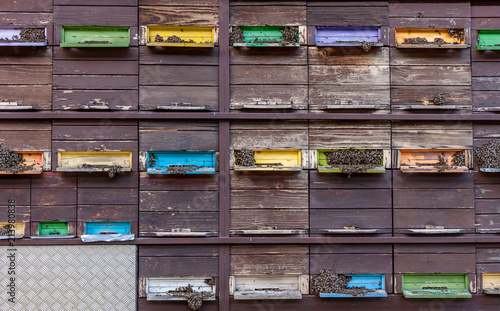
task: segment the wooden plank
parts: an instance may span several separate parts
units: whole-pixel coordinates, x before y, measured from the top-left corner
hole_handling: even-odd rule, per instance
[[[17,131],[50,131],[51,129],[51,122],[49,121],[22,121],[4,120],[4,121],[0,123],[0,130]]]
[[[308,130],[308,122],[300,120],[274,120],[270,121],[252,120],[246,121],[235,121],[231,122],[231,130],[257,130],[255,129],[264,130]]]
[[[191,0],[187,1],[183,0],[139,0],[139,4],[142,6],[151,5],[170,5],[183,6],[181,5],[188,6],[218,6],[219,2],[218,0]]]
[[[393,189],[394,208],[428,208],[451,209],[459,208],[468,209],[474,209],[474,193],[472,189]]]
[[[308,89],[306,85],[302,86],[286,85],[282,86],[278,85],[232,85],[231,87],[230,104],[233,109],[244,107],[247,105],[258,105],[262,102],[269,102],[276,103],[276,105],[288,105],[307,108],[307,95]]]
[[[291,5],[287,6],[271,5],[250,6],[242,5],[234,6],[230,6],[230,25],[261,26],[261,25],[278,26],[298,26],[306,24],[306,9],[304,5]]]
[[[268,275],[289,274],[308,274],[309,264],[308,256],[301,254],[288,254],[266,255],[250,254],[252,255],[241,255],[231,254],[230,263],[231,275],[247,275],[264,274]]]
[[[22,188],[29,189],[30,187],[31,179],[29,175],[2,175],[4,176],[0,176],[0,188],[10,188],[8,189]],[[40,175],[37,176],[41,176],[41,173]]]
[[[194,174],[182,176],[174,175],[149,175],[145,172],[140,172],[140,191],[169,190],[218,190],[218,180],[219,176],[218,173],[212,175],[206,174]]]
[[[424,229],[428,225],[434,225],[443,226],[447,229],[463,229],[474,228],[474,209],[438,209],[440,208],[425,209],[421,208],[417,209],[406,209],[396,208],[393,213],[393,224],[395,229]]]
[[[380,7],[376,6],[370,7],[358,7],[353,5],[352,7],[347,7],[309,6],[307,9],[307,24],[315,26],[332,26],[332,20],[334,20],[336,26],[387,26],[389,21],[389,7]]]
[[[367,85],[363,86],[363,93],[359,92],[360,85],[310,85],[309,90],[309,94],[310,110],[325,110],[325,107],[335,106],[339,108],[343,107],[348,109],[350,105],[371,106],[376,106],[378,111],[378,109],[389,109],[390,105],[390,86],[373,86]]]
[[[475,62],[472,67],[472,76],[475,77],[496,77],[500,76],[499,69],[500,71],[500,62]]]
[[[184,85],[199,86],[218,86],[218,68],[214,66],[145,66],[140,66],[139,77],[142,85],[176,85],[180,86]]]
[[[218,151],[218,132],[202,131],[169,131],[147,130],[141,130],[139,133],[139,137],[141,148],[141,150],[153,151],[157,150],[166,151]]]
[[[477,232],[482,232],[482,230],[494,230],[494,232],[500,232],[500,227],[499,223],[500,219],[500,214],[489,214],[487,215],[476,215],[475,219]]]
[[[139,233],[171,232],[174,229],[189,230],[192,232],[218,232],[218,212],[173,212],[139,212]]]
[[[462,85],[466,86],[471,84],[471,79],[470,74],[471,70],[470,66],[431,66],[433,67],[425,66],[391,66],[391,85],[409,85],[413,86],[418,85]]]
[[[209,121],[199,120],[196,122],[189,122],[177,120],[153,121],[145,121],[139,121],[140,127],[139,125],[140,130],[156,130],[179,131],[218,131],[219,127],[219,123],[216,121]]]
[[[343,66],[347,65],[368,66],[389,66],[389,48],[373,48],[366,52],[359,48],[341,47],[308,47],[308,59],[310,65],[328,65],[332,66],[334,65]]]
[[[70,89],[78,90],[76,89],[99,90],[123,90],[138,89],[138,76],[90,76],[68,75],[53,75],[53,83],[54,89]]]
[[[31,189],[48,188],[77,188],[77,174],[75,173],[59,174],[61,173],[44,172],[43,174],[34,176],[31,179]]]
[[[438,254],[394,254],[394,272],[397,273],[475,273],[475,254],[448,254],[444,255]]]
[[[310,213],[310,223],[311,231],[315,232],[315,229],[343,229],[343,227],[359,227],[359,229],[389,229],[390,232],[392,228],[392,214],[391,209],[385,209],[369,208],[371,209],[357,208],[345,209],[340,206],[336,208],[311,208]]]
[[[16,208],[19,206],[29,206],[30,204],[30,190],[28,189],[24,189],[18,188],[20,189],[0,189],[0,193],[2,198],[5,198],[3,203],[1,204],[5,206],[8,205],[8,200],[10,199],[14,199],[15,201]],[[5,212],[7,215],[7,210],[5,207]]]
[[[140,245],[139,248],[139,257],[205,257],[218,257],[218,246],[208,245],[197,245],[194,247],[191,245],[167,245],[169,246],[161,245]]]
[[[278,130],[256,130],[252,131],[246,130],[231,130],[231,148],[236,150],[239,149],[307,149],[308,145],[307,132],[300,130],[290,130],[286,131]]]
[[[20,47],[3,47],[0,50],[0,64],[5,65],[52,65],[52,49],[48,48],[38,48],[34,50],[32,47]]]
[[[63,48],[56,46],[53,49],[53,56],[54,60],[73,60],[88,61],[92,60],[99,61],[97,60],[110,61],[124,61],[139,60],[139,50],[137,47],[121,48],[110,48],[88,49]]]
[[[299,47],[294,49],[286,48],[261,48],[257,49],[253,48],[230,48],[230,64],[233,65],[301,65],[307,65],[308,59],[308,47]]]
[[[46,206],[31,206],[31,221],[76,221],[76,205],[72,206],[55,206],[50,205]]]
[[[426,101],[431,103],[436,94],[442,94],[446,105],[472,106],[472,92],[470,87],[458,86],[425,86],[417,87],[413,86],[395,86],[391,87],[391,105],[403,105],[407,106],[412,105],[420,105]]]
[[[132,222],[131,229],[131,233],[134,233],[135,229],[134,222],[138,221],[137,205],[110,205],[112,204],[101,205],[93,204],[91,205],[78,205],[77,213],[79,222],[102,222],[100,221],[109,222],[121,222],[128,221]]]
[[[218,211],[218,192],[214,191],[141,191],[139,201],[140,207],[140,211],[145,212],[186,212],[201,211],[205,212],[212,211]]]
[[[252,84],[266,85],[299,84],[307,84],[307,66],[285,66],[261,65],[257,66],[247,65],[233,65],[230,70],[231,80],[231,84],[245,84],[243,85]]]
[[[494,108],[494,109],[498,108],[497,98],[500,96],[500,92],[496,91],[476,91],[472,92],[472,97],[475,109],[483,109]]]
[[[34,206],[69,206],[77,204],[77,188],[59,188],[61,189],[53,188],[47,188],[43,189],[31,189],[31,204]]]
[[[31,65],[0,65],[0,84],[7,85],[14,85],[18,84],[24,85],[31,84],[35,85],[46,84],[52,84],[52,66],[40,65],[41,66]]]
[[[0,15],[0,25],[5,25],[28,26],[42,26],[51,25],[53,22],[53,13],[22,13],[16,12],[14,15],[10,12],[3,13],[3,11]]]
[[[0,85],[0,94],[4,94],[1,98],[7,101],[12,102],[17,102],[21,106],[32,106],[34,110],[50,110],[52,103],[52,85]]]
[[[52,4],[52,0],[18,0],[16,1],[5,1],[0,4],[0,11],[5,12],[52,12],[53,5]]]
[[[499,91],[500,89],[500,78],[498,77],[476,77],[472,78],[472,89],[475,91]]]
[[[309,225],[308,216],[308,210],[303,208],[299,209],[262,209],[243,209],[231,210],[230,224],[230,228],[236,230],[236,229],[245,230],[256,230],[260,227],[276,227],[280,230],[291,229],[307,229]]]
[[[78,188],[138,188],[138,172],[132,172],[124,174],[116,174],[111,180],[107,174],[78,174]]]
[[[294,172],[277,172],[273,173],[272,177],[267,174],[262,174],[250,172],[240,172],[230,171],[231,181],[231,189],[240,190],[248,190],[265,189],[269,190],[290,189],[308,189],[308,174],[306,171]]]
[[[339,127],[341,128],[331,130],[333,129],[323,129],[311,128],[309,131],[310,149],[341,149],[358,148],[362,149],[366,148],[375,149],[390,149],[389,132],[390,132],[389,128],[378,128],[360,127],[357,129],[348,129]]]
[[[495,214],[499,213],[500,215],[500,206],[498,201],[500,200],[496,199],[488,199],[484,200],[475,198],[475,208],[476,216],[482,214]]]
[[[254,245],[232,245],[230,248],[230,255],[247,255],[251,254],[266,255],[295,254],[306,255],[309,253],[309,247],[305,245],[293,245],[277,244],[272,245],[259,245],[259,247],[255,247]]]
[[[474,191],[476,200],[477,199],[495,199],[500,198],[500,192],[499,194],[500,188],[500,184],[478,184],[480,185],[475,185],[475,191]]]
[[[468,49],[400,49],[390,48],[390,64],[393,66],[421,66],[425,65],[448,66],[469,66],[470,64],[471,57]]]
[[[138,96],[138,90],[61,90],[54,90],[53,92],[54,110],[71,110],[80,109],[86,105],[93,105],[104,104],[111,110],[122,110],[131,111],[138,110],[138,104],[137,100]]]
[[[311,268],[310,274],[317,274],[322,269],[330,269],[333,273],[344,274],[351,274],[349,273],[364,274],[384,273],[391,274],[392,272],[392,254],[357,254],[353,256],[353,254],[311,254],[310,262]]]
[[[389,66],[326,66],[311,65],[309,68],[309,82],[312,84],[351,84],[361,85],[365,84],[370,85],[389,85]]]
[[[172,102],[189,103],[193,106],[203,106],[209,111],[218,111],[218,87],[194,86],[139,86],[139,101],[141,110],[156,110],[158,106],[171,104]]]
[[[310,246],[310,251],[311,255],[328,254],[352,254],[350,255],[359,254],[392,254],[392,245],[359,244],[316,244]]]
[[[267,209],[271,208],[276,209],[296,209],[303,208],[307,209],[308,205],[308,194],[307,190],[295,190],[273,189],[267,189],[263,190],[231,190],[231,209]]]
[[[452,244],[396,244],[394,246],[394,253],[397,254],[475,254],[475,246],[468,244],[457,244]]]
[[[166,6],[139,6],[139,25],[154,25],[177,26],[181,25],[186,26],[218,26],[219,18],[219,9],[215,6],[178,6],[170,5]]]
[[[464,191],[467,189],[473,189],[474,185],[473,180],[473,175],[471,174],[406,174],[400,171],[393,171],[393,185],[394,189],[454,189]]]
[[[477,6],[475,2],[471,7],[471,15],[472,17],[481,18],[487,18],[500,17],[500,13],[496,10],[496,6],[490,5],[478,5]],[[497,4],[496,2],[491,3],[494,4],[492,3]]]
[[[470,11],[471,7],[470,3],[464,3],[462,3],[394,3],[389,6],[390,12],[390,18],[395,17],[438,18],[461,18],[470,17]]]
[[[53,74],[56,75],[138,75],[138,67],[136,61],[119,61],[121,62],[113,61],[83,61],[55,60],[53,67]]]
[[[335,208],[346,209],[354,209],[391,208],[392,206],[391,189],[332,189],[328,190],[310,190],[310,208],[327,209]]]
[[[414,18],[390,18],[389,23],[390,28],[462,28],[469,29],[471,26],[471,18],[425,18],[427,17],[420,18],[416,17]],[[466,43],[470,43],[466,34]]]
[[[138,0],[84,0],[54,0],[54,5],[77,5],[100,6],[108,6],[106,5],[115,6],[137,6],[138,4]]]
[[[55,27],[66,25],[90,26],[94,25],[105,26],[123,26],[125,25],[133,27],[137,27],[138,7],[112,6],[69,6],[54,6],[54,13]]]
[[[199,276],[218,276],[218,258],[210,257],[183,257],[139,257],[139,277],[172,277],[170,276],[186,277],[190,276],[194,277]],[[183,306],[185,309],[185,302]]]
[[[500,128],[497,124],[491,123],[476,123],[478,124],[474,124],[474,129],[473,127],[474,133],[474,137],[477,138],[481,137],[482,138],[498,138],[500,135]]]
[[[487,244],[487,248],[484,248],[485,244],[481,246],[476,248],[476,259],[477,263],[500,263],[500,250],[499,248],[494,246],[495,245],[488,245]]]
[[[101,189],[83,188],[78,190],[78,204],[95,204],[97,205],[102,204],[134,204],[137,206],[138,189]]]
[[[16,131],[9,130],[5,131],[0,131],[0,142],[10,149],[17,151],[49,151],[51,142],[50,141],[50,131]]]
[[[209,49],[190,49],[169,47],[168,49],[157,47],[158,48],[142,46],[139,47],[140,53],[140,58],[139,63],[142,65],[206,65],[204,66],[213,65],[218,65],[219,61],[218,57],[219,53],[219,48],[217,47]]]
[[[138,138],[137,126],[122,126],[119,124],[113,124],[111,121],[106,124],[105,123],[99,124],[100,123],[86,125],[82,126],[78,125],[62,125],[60,126],[54,125],[52,132],[52,139],[57,140],[74,141],[89,140],[137,140]],[[89,126],[93,126],[93,128],[89,130]]]
[[[349,177],[344,174],[322,174],[315,171],[309,171],[309,178],[310,182],[309,187],[312,194],[313,189],[377,189],[392,188],[392,172],[387,172],[383,174],[354,174]]]
[[[439,149],[470,149],[472,146],[472,130],[464,130],[446,131],[446,136],[443,137],[444,131],[436,130],[407,130],[393,129],[392,134],[393,149],[424,149],[428,148]]]

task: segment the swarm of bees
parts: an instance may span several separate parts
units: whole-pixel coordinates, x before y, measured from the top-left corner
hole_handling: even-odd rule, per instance
[[[110,166],[108,165],[91,164],[83,163],[82,166],[82,168],[108,168],[108,176],[111,178],[115,177],[117,173],[119,173],[120,172],[122,167],[117,165]]]
[[[188,284],[188,286],[182,286],[177,288],[173,291],[166,292],[169,294],[176,296],[185,297],[187,301],[189,308],[194,311],[200,309],[202,305],[203,300],[213,295],[212,293],[205,291],[200,291],[198,292],[193,290],[192,285]]]
[[[0,42],[46,42],[45,31],[43,28],[23,28],[25,29],[21,29],[20,34],[19,36],[15,35],[10,39],[6,38],[0,38]]]
[[[433,104],[438,105],[443,105],[445,102],[444,97],[442,93],[438,93],[436,94],[435,94],[432,100]]]
[[[10,172],[14,174],[34,169],[34,165],[28,165],[22,163],[26,161],[21,154],[14,153],[13,151],[7,148],[2,144],[0,142],[0,171],[5,171]]]
[[[256,162],[255,159],[255,152],[251,150],[241,149],[243,150],[236,150],[234,151],[235,161],[235,165],[242,166],[254,166]]]
[[[314,293],[319,295],[319,293],[341,293],[356,296],[360,295],[364,295],[369,292],[373,292],[375,290],[367,289],[365,286],[359,287],[354,286],[347,288],[349,281],[353,278],[350,276],[346,276],[343,274],[333,274],[330,270],[326,269],[321,269],[317,275],[312,278],[312,288]]]
[[[383,157],[383,153],[382,150],[356,150],[351,149],[347,150],[340,150],[328,152],[325,152],[327,164],[338,168],[349,177],[353,173],[359,172],[363,172],[367,170],[381,165]]]
[[[363,41],[362,43],[362,47],[365,52],[367,52],[371,49],[374,44],[375,43]]]
[[[453,168],[455,168],[459,166],[465,166],[465,155],[460,151],[456,151],[452,156],[452,165],[449,165],[445,158],[445,154],[443,152],[442,155],[438,155],[438,162],[429,164],[423,163],[416,163],[417,166],[431,166],[435,167],[438,171],[438,173],[441,173],[448,169]]]
[[[174,36],[169,36],[165,42],[170,43],[195,43],[195,41],[191,39],[187,40],[189,41],[184,40],[177,36],[173,35]]]
[[[298,38],[297,35],[298,31],[298,27],[296,26],[288,26],[281,29],[280,30],[281,34],[282,32],[283,41],[279,44],[286,45],[298,42]]]
[[[448,34],[453,38],[455,38],[460,41],[463,41],[465,36],[464,35],[464,30],[462,29],[448,29]]]
[[[478,147],[475,151],[475,155],[479,168],[500,168],[500,140],[491,140]]]
[[[202,168],[202,166],[192,165],[170,165],[167,167],[167,171],[169,174],[180,175],[184,175],[188,172],[196,171],[198,169]]]
[[[231,32],[230,35],[230,43],[231,45],[234,43],[242,43],[244,42],[243,31],[240,27],[233,27]]]

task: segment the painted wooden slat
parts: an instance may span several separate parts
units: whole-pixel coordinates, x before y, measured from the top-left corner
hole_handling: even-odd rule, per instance
[[[107,172],[113,166],[121,166],[120,171],[131,171],[132,165],[132,151],[58,151],[58,166],[56,171],[61,172]],[[91,167],[93,166],[99,166],[97,167]],[[89,167],[84,167],[88,165]]]
[[[302,158],[301,154],[302,154],[301,150],[276,150],[267,149],[265,150],[254,150],[255,164],[254,166],[245,166],[235,165],[234,168],[235,170],[244,171],[298,171],[302,170],[301,159]]]
[[[47,46],[47,29],[43,27],[35,26],[0,26],[0,46]],[[26,29],[32,29],[43,30],[44,37],[43,38],[44,41],[16,41],[21,39],[21,32]],[[14,42],[7,42],[12,41]]]
[[[208,292],[212,294],[208,297],[202,299],[205,301],[214,301],[216,292],[215,282],[215,278],[211,277],[151,277],[146,280],[147,296],[147,300],[160,301],[181,301],[186,300],[186,297],[179,295],[175,295],[177,288],[191,286],[194,292]]]
[[[457,29],[437,28],[396,28],[395,32],[396,44],[396,48],[467,48],[470,46],[465,43],[465,29],[461,28]],[[421,38],[427,40],[427,43],[405,43],[405,39],[416,39]],[[463,35],[458,38],[452,35],[454,31]],[[441,42],[435,42],[436,39]]]
[[[428,228],[424,229],[395,229],[394,232],[397,233],[409,234],[409,235],[413,234],[432,235],[454,234],[459,234],[474,233],[474,229],[447,229],[443,228],[439,229],[431,229]]]
[[[108,234],[130,234],[130,228],[131,222],[85,222],[85,234],[91,235]]]
[[[300,47],[299,38],[299,34],[298,27],[294,26],[232,26],[232,32],[239,31],[238,28],[241,29],[241,36],[244,42],[234,42],[232,46],[239,47],[245,46],[250,47]],[[297,31],[295,42],[288,42],[284,40],[283,35],[281,31],[290,27],[296,27]]]
[[[17,239],[19,239],[23,237],[25,233],[25,223],[23,222],[16,222],[12,224],[8,222],[0,222],[0,230],[1,228],[2,232],[0,235],[0,240],[5,239],[9,239],[9,237],[14,237]],[[11,226],[13,225],[14,227]]]
[[[178,167],[180,169],[184,168],[186,174],[215,174],[215,152],[191,151],[147,151],[147,174],[173,174],[167,169],[170,167]],[[191,168],[187,166],[193,166]]]
[[[147,40],[146,46],[156,46],[179,47],[214,47],[214,43],[215,27],[183,26],[152,26],[147,26],[146,36]],[[172,42],[168,42],[170,38]],[[183,41],[181,42],[175,42],[176,41]]]
[[[309,230],[291,230],[269,229],[259,229],[257,230],[230,230],[230,234],[235,235],[294,235],[307,234]]]
[[[61,47],[129,47],[130,43],[130,27],[126,26],[62,26],[61,33]]]
[[[495,29],[497,30],[478,30],[477,33],[478,40],[476,46],[478,51],[479,50],[500,50],[500,29]]]
[[[363,287],[363,286],[367,289],[374,290],[374,292],[369,292],[355,296],[347,294],[339,293],[319,293],[319,298],[353,298],[376,297],[387,297],[387,294],[385,290],[385,274],[344,274],[353,278],[348,282],[347,288],[358,287]]]
[[[386,230],[382,229],[361,229],[357,228],[355,229],[320,229],[314,230],[319,233],[330,234],[367,234],[386,233],[391,233]]]
[[[468,289],[468,274],[402,274],[402,284],[403,294],[405,298],[471,298],[472,296]]]
[[[338,167],[334,167],[328,164],[327,161],[326,157],[325,152],[337,151],[342,150],[348,150],[346,149],[325,149],[321,150],[317,150],[317,154],[318,172],[321,173],[344,173]],[[367,170],[362,172],[357,172],[360,173],[385,173],[386,171],[384,165],[384,157],[382,157],[382,160],[379,166]],[[367,149],[365,149],[355,149],[353,150],[363,151]]]
[[[33,169],[25,171],[13,173],[14,172],[4,171],[0,171],[0,175],[9,174],[41,174],[43,170],[44,158],[44,152],[38,151],[14,151],[14,153],[23,155],[22,156],[24,161],[23,162],[24,165],[33,165]]]
[[[486,294],[495,295],[499,295],[500,293],[500,273],[483,273],[482,276],[483,292]]]
[[[255,300],[294,299],[302,299],[301,286],[301,275],[235,275],[233,278],[233,292],[235,300]]]
[[[372,46],[383,46],[382,40],[381,27],[371,26],[365,26],[367,27],[359,26],[317,26],[315,29],[315,36],[316,46],[365,46],[363,45]]]
[[[4,111],[19,110],[29,110],[33,109],[33,106],[22,106],[17,102],[0,102],[0,111]]]
[[[39,235],[68,235],[68,222],[40,222],[39,225]]]
[[[402,172],[409,173],[439,173],[439,169],[429,164],[437,164],[439,161],[438,157],[444,158],[444,161],[451,166],[440,173],[460,173],[469,172],[468,163],[467,161],[466,150],[460,149],[433,149],[435,150],[424,149],[420,150],[416,149],[410,150],[399,150],[399,159],[398,166]],[[462,152],[465,157],[465,166],[453,166],[452,161],[452,157],[455,152]],[[420,167],[419,164],[425,164]]]

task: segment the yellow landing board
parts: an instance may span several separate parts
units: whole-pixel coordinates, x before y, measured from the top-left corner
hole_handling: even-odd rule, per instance
[[[131,169],[132,165],[132,151],[58,151],[58,171],[63,171],[66,169],[82,169],[83,164],[89,165],[118,166],[127,169]]]
[[[147,46],[183,47],[214,47],[214,38],[215,32],[214,27],[184,26],[147,26]]]
[[[235,165],[235,170],[262,171],[299,171],[302,169],[301,164],[301,150],[254,150],[255,166],[243,166]]]

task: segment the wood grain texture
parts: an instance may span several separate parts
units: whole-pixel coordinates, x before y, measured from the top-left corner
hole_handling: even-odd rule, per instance
[[[212,174],[194,174],[182,176],[174,175],[149,175],[145,172],[140,172],[140,190],[143,191],[166,190],[218,190],[218,173]]]
[[[182,257],[140,257],[138,261],[139,263],[139,277],[172,277],[174,276],[181,277],[218,276],[218,258],[210,257]]]
[[[57,5],[77,5],[100,6],[105,6],[109,5],[116,6],[137,6],[138,4],[138,0],[54,0],[54,4]]]
[[[372,208],[368,209],[362,208],[348,208],[311,208],[310,213],[310,225],[311,231],[318,229],[343,229],[343,227],[358,227],[361,229],[392,229],[392,213],[390,208],[386,209],[382,209]]]
[[[470,149],[472,146],[472,129],[468,130],[466,129],[460,130],[456,129],[452,130],[434,130],[422,128],[420,129],[402,129],[392,128],[392,140],[393,148],[398,149],[454,149],[452,148],[461,149]]]
[[[463,209],[474,209],[474,193],[472,189],[393,189],[394,208],[429,208],[450,209],[454,209],[458,208]]]
[[[131,125],[130,126],[122,125],[107,121],[103,121],[99,122],[96,122],[84,125],[54,125],[52,132],[52,139],[56,140],[75,141],[89,140],[93,141],[98,140],[138,140],[138,135],[137,126]]]
[[[70,206],[55,206],[50,205],[50,206],[31,206],[31,212],[30,216],[32,221],[76,221],[77,216],[76,215],[76,205]]]
[[[447,229],[473,229],[475,221],[474,216],[474,209],[446,209],[436,208],[400,209],[398,208],[393,210],[393,225],[395,229],[425,229],[426,225],[430,225],[443,226]]]
[[[142,85],[170,85],[181,86],[185,85],[198,86],[218,86],[218,68],[214,66],[154,66],[144,65],[140,67],[139,80]]]
[[[51,65],[53,53],[51,48],[39,47],[35,50],[31,47],[16,47],[2,46],[2,49],[0,49],[0,64],[3,65]]]
[[[0,65],[0,84],[5,85],[31,85],[52,84],[52,66],[40,65],[41,66],[29,65]]]
[[[50,140],[50,131],[22,131],[4,130],[0,130],[0,143],[3,143],[7,148],[18,151],[49,151],[51,143]]]
[[[72,25],[87,26],[97,25],[102,26],[126,26],[137,27],[138,7],[113,6],[54,6],[54,19],[55,21],[54,26]]]
[[[283,104],[302,105],[307,107],[308,103],[308,87],[305,85],[301,86],[291,85],[231,85],[230,92],[230,104],[236,105],[255,104],[260,101],[269,101]]]
[[[218,132],[202,131],[172,131],[150,130],[140,130],[139,135],[141,150],[156,151],[154,150],[171,151],[218,151]]]
[[[273,172],[272,177],[268,174],[263,174],[256,172],[248,172],[240,171],[242,172],[230,171],[231,185],[231,189],[238,190],[254,190],[261,189],[270,190],[293,189],[308,189],[308,171],[294,172]]]
[[[311,255],[310,262],[311,269],[310,274],[317,274],[322,269],[330,269],[333,273],[344,274],[366,274],[383,273],[392,274],[392,254],[357,254],[356,255],[350,254],[317,254]]]
[[[141,110],[155,110],[159,106],[169,105],[173,102],[189,103],[193,106],[205,106],[207,111],[218,111],[218,87],[196,86],[139,86],[139,102]]]
[[[231,275],[241,275],[264,274],[268,275],[291,274],[308,274],[309,260],[308,256],[304,254],[287,254],[265,255],[252,254],[248,255],[241,255],[231,254],[230,263]]]
[[[389,48],[385,47],[380,47],[373,48],[366,52],[358,47],[308,47],[308,60],[310,65],[346,65],[369,66],[385,66],[389,65]]]
[[[9,102],[17,102],[19,106],[32,106],[34,110],[50,110],[52,105],[52,85],[0,85],[0,98]]]
[[[15,205],[18,206],[29,206],[30,204],[30,190],[28,189],[22,189],[18,188],[20,189],[0,189],[0,193],[2,198],[5,198],[3,203],[2,201],[2,205],[7,206],[8,204],[8,200],[13,199],[15,200]],[[5,213],[7,216],[7,210],[5,207]],[[7,220],[3,220],[1,221],[5,221]]]
[[[137,75],[138,73],[137,61],[82,61],[56,60],[53,66],[53,74],[58,75]]]
[[[190,6],[218,6],[219,2],[218,0],[188,0],[190,1],[182,0],[139,0],[139,5],[143,6],[150,5],[176,5],[183,6],[181,5]]]
[[[99,189],[85,188],[83,189],[78,189],[78,204],[93,204],[97,205],[108,204],[135,204],[137,207],[138,199],[138,189]]]
[[[242,5],[234,6],[233,4],[230,8],[230,25],[261,26],[261,25],[280,26],[298,26],[306,24],[306,9],[305,5],[291,5],[287,6],[271,5],[250,6]]]
[[[6,25],[29,26],[38,26],[38,25],[42,26],[51,25],[53,22],[53,13],[21,13],[17,12],[14,14],[11,12],[2,13],[0,15],[0,25]]]
[[[500,184],[476,184],[474,189],[475,197],[479,199],[495,199],[500,198],[500,192],[499,194],[500,188]]]
[[[217,6],[176,6],[172,5],[166,6],[153,6],[139,6],[139,25],[160,25],[177,26],[181,25],[190,26],[218,26],[219,18],[219,10]]]
[[[444,255],[438,254],[394,254],[394,272],[397,273],[475,273],[475,254],[448,254]]]
[[[473,77],[472,80],[472,89],[475,91],[500,91],[500,78],[498,77]]]
[[[89,205],[80,205],[79,203],[77,210],[78,220],[79,222],[94,221],[125,222],[129,221],[136,224],[138,219],[137,205],[119,205],[113,204],[99,205],[95,204]],[[131,231],[136,231],[133,223],[131,226]]]
[[[408,174],[395,170],[393,173],[393,185],[394,189],[454,189],[458,190],[473,189],[474,185],[472,174],[428,174],[424,173],[420,174]]]
[[[189,245],[171,245],[167,246],[163,245],[140,245],[138,251],[139,253],[139,257],[205,257],[217,257],[219,251],[218,246],[208,245],[196,245],[196,247]]]
[[[218,65],[219,59],[219,47],[209,48],[201,48],[191,49],[171,47],[167,48],[159,47],[150,47],[142,46],[139,47],[140,55],[139,63],[142,65]]]
[[[472,108],[472,92],[470,87],[458,86],[422,86],[418,87],[412,86],[393,86],[391,89],[391,105],[418,105],[425,101],[432,102],[434,95],[441,93],[443,95],[446,105],[461,105],[459,106],[470,105]]]
[[[459,3],[403,3],[396,3],[398,2],[389,4],[390,17],[414,17],[423,18],[421,17],[430,18],[461,18],[470,17],[471,4],[467,2]]]
[[[389,8],[384,6],[362,7],[353,6],[351,7],[347,7],[309,6],[307,9],[307,24],[315,26],[328,26],[332,25],[332,20],[334,20],[336,26],[368,26],[366,25],[375,26],[386,26],[389,22]]]
[[[141,191],[139,203],[140,205],[139,210],[145,212],[188,212],[201,211],[205,212],[212,211],[218,211],[219,202],[218,197],[218,192],[214,191]]]
[[[474,129],[473,127],[474,134],[474,138],[496,138],[500,137],[500,128],[497,124],[493,123],[476,123],[478,124],[474,124]]]
[[[34,206],[69,206],[77,204],[77,188],[59,188],[61,189],[53,188],[46,189],[31,189],[31,204]]]
[[[475,77],[496,77],[500,76],[500,62],[474,62],[472,68],[472,76]]]
[[[343,149],[356,148],[361,149],[365,148],[380,149],[390,149],[389,132],[390,132],[389,128],[384,129],[380,128],[375,129],[371,128],[367,128],[351,129],[341,128],[334,130],[329,130],[312,128],[309,132],[310,148],[313,149]]]
[[[97,60],[110,61],[114,60],[117,61],[124,61],[139,60],[139,50],[137,47],[121,48],[102,48],[88,49],[66,48],[55,46],[53,49],[53,56],[54,60],[75,60],[86,61],[90,60],[99,61]]]
[[[172,232],[172,229],[189,229],[193,232],[218,232],[218,212],[177,212],[174,211],[170,212],[139,212],[139,232],[143,233],[164,232]]]
[[[78,174],[78,188],[138,188],[138,172],[131,172],[126,174],[117,174],[111,179],[105,174]]]
[[[425,65],[434,66],[469,66],[471,58],[469,49],[406,49],[390,48],[390,62],[391,66],[421,66]]]
[[[378,85],[389,85],[389,66],[327,66],[311,65],[309,68],[309,83],[314,84],[335,84]]]
[[[138,89],[138,76],[109,76],[87,75],[53,75],[53,86],[55,90],[129,90]]]
[[[52,0],[17,0],[15,1],[3,1],[0,5],[0,11],[5,12],[52,12],[53,5],[52,4]]]
[[[423,85],[435,86],[436,85],[462,85],[466,86],[471,84],[471,70],[470,66],[410,66],[391,66],[391,85],[406,85],[410,86]]]
[[[471,8],[471,16],[477,18],[489,18],[500,17],[500,13],[497,11],[495,6],[491,5],[492,4],[498,4],[495,2],[490,2],[489,5],[472,5]]]
[[[307,84],[307,66],[289,66],[285,65],[281,66],[265,65],[254,66],[250,65],[234,65],[230,67],[231,84],[241,84],[246,85],[250,84],[269,85],[278,85],[301,84]]]
[[[332,189],[330,190],[310,190],[310,208],[325,209],[337,208],[338,209],[368,209],[379,208],[383,209],[392,207],[391,189]]]
[[[0,176],[0,188],[16,189],[19,188],[24,189],[28,189],[30,188],[31,180],[30,175],[2,175],[4,176]],[[41,173],[40,175],[37,176],[41,176]]]
[[[249,47],[232,47],[229,49],[230,55],[230,64],[233,65],[308,65],[308,47],[288,48],[273,47],[269,48],[264,47],[259,49]]]
[[[500,250],[497,245],[478,245],[476,249],[476,259],[477,263],[500,263]]]
[[[394,253],[397,254],[475,254],[475,246],[468,244],[455,243],[453,244],[398,244],[394,244]]]
[[[277,190],[266,189],[264,190],[231,190],[231,209],[301,209],[299,208],[307,209],[308,205],[308,190],[285,190],[281,189]]]
[[[425,17],[421,18],[413,17],[411,18],[390,18],[389,23],[390,28],[462,28],[469,29],[471,26],[471,18],[427,18]],[[466,43],[469,41],[466,37]]]
[[[316,171],[309,171],[309,178],[310,182],[309,187],[312,194],[313,189],[382,189],[386,188],[390,189],[392,186],[392,172],[388,172],[380,174],[353,174],[349,177],[344,174],[323,174]]]
[[[294,229],[307,229],[309,226],[309,214],[307,209],[262,209],[243,209],[231,210],[230,223],[230,229],[252,230],[256,230],[261,226],[274,226],[281,230]]]
[[[134,111],[138,110],[138,90],[53,90],[53,106],[54,110],[71,110],[79,108],[84,104],[96,102],[105,103],[112,110],[117,110]]]
[[[255,130],[251,131],[247,130],[231,130],[231,148],[236,150],[237,149],[308,149],[308,144],[307,131],[297,130]]]

